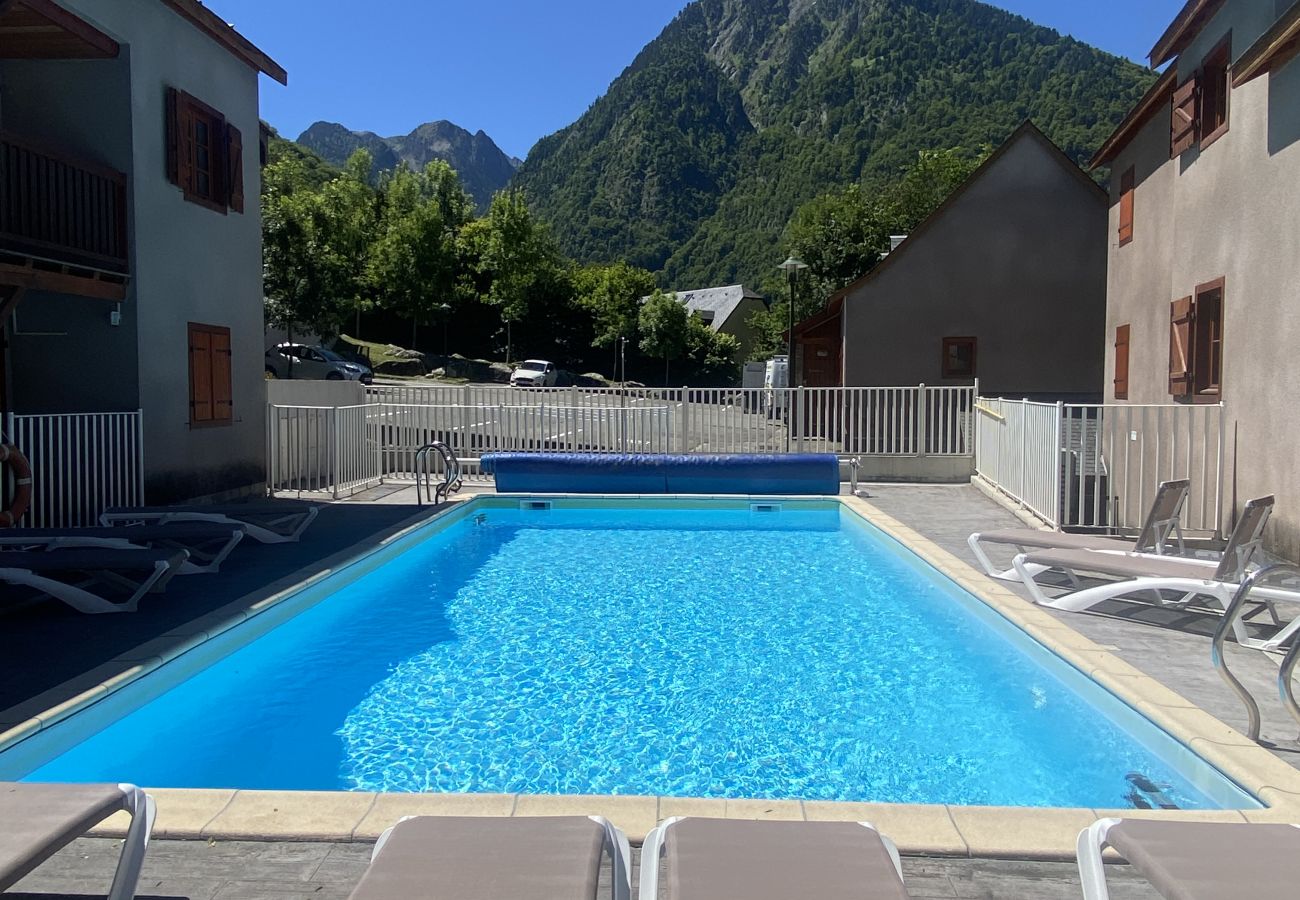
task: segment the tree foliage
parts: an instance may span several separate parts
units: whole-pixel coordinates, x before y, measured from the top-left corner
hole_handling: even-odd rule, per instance
[[[639,347],[647,355],[664,359],[664,386],[668,385],[670,361],[682,355],[686,349],[691,318],[684,305],[677,300],[676,295],[656,290],[642,306],[638,318],[640,336]]]

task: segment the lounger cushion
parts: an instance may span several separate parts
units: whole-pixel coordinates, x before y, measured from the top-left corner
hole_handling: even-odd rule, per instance
[[[158,562],[168,562],[173,568],[185,562],[187,555],[185,551],[162,549],[57,548],[43,551],[22,551],[0,550],[0,569],[18,569],[35,572],[84,571],[135,571],[156,569]]]
[[[670,826],[665,833],[666,897],[672,900],[718,900],[741,897],[752,900],[906,900],[909,896],[878,833],[856,823],[746,821],[687,818]]]
[[[605,836],[604,827],[585,817],[537,818],[420,817],[399,822],[352,894],[352,900],[542,900],[591,900],[596,897]]]
[[[1139,870],[1164,897],[1177,900],[1276,900],[1300,896],[1300,829],[1289,825],[1253,824],[1226,824],[1125,820],[1109,829],[1107,842]]]
[[[0,782],[0,890],[6,890],[68,843],[85,833],[89,828],[125,807],[126,796],[117,784],[72,785]]]
[[[1107,553],[1085,550],[1062,550],[1030,553],[1024,556],[1025,563],[1136,578],[1153,577],[1187,578],[1196,580],[1213,581],[1218,561],[1200,563],[1182,558],[1131,555]]]

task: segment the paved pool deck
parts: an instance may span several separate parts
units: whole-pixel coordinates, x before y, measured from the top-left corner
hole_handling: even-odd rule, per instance
[[[13,680],[0,679],[0,710],[16,698],[22,713],[56,699],[70,672],[94,680],[122,647],[202,633],[214,611],[233,602],[273,596],[275,587],[310,569],[328,570],[358,541],[373,543],[429,512],[410,506],[411,492],[386,487],[326,509],[302,545],[240,548],[222,575],[176,581],[165,597],[150,598],[136,616],[81,617],[48,603],[0,615],[0,650]],[[218,841],[168,841],[170,814],[203,812],[183,809],[175,792],[163,792],[159,836],[151,851],[140,893],[146,897],[231,897],[345,896],[364,866],[368,843],[386,822],[386,799],[339,796],[315,810],[319,841],[303,828],[304,842],[238,842],[238,829],[217,829]],[[978,810],[939,809],[924,818],[894,824],[875,810],[864,810],[905,846],[944,849],[907,859],[906,872],[915,897],[1079,897],[1073,864],[1047,861],[1000,861],[1000,855],[1033,856],[1024,832],[1037,829],[1032,817],[1003,825]],[[1209,632],[1215,623],[1210,617],[1118,604],[1099,614],[1046,613],[1236,729],[1245,727],[1244,710],[1208,664]],[[941,549],[973,565],[965,540],[971,531],[1017,526],[1016,516],[971,486],[866,485],[869,504]],[[113,840],[80,840],[18,886],[18,892],[103,895]],[[1264,717],[1263,737],[1276,757],[1297,769],[1300,758],[1297,729],[1275,696],[1276,664],[1263,654],[1229,647],[1234,670],[1258,697]],[[196,805],[216,804],[211,816],[252,820],[275,814],[275,796],[242,798],[193,797]],[[741,802],[697,813],[761,817],[819,818],[815,805]],[[689,810],[640,807],[655,798],[617,798],[628,802],[628,815],[648,819]],[[1154,896],[1119,868],[1116,898]],[[1088,822],[1097,811],[1043,811],[1056,830],[1067,825],[1060,813]],[[513,798],[510,814],[522,803],[546,814],[548,798]],[[483,797],[488,806],[504,799]],[[896,833],[919,827],[921,834]]]

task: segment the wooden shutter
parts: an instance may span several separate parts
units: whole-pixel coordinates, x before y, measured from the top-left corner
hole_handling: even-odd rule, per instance
[[[231,341],[229,329],[213,329],[210,333],[211,365],[212,418],[216,422],[229,422],[232,418],[231,351]]]
[[[180,142],[180,92],[173,88],[167,88],[165,99],[166,166],[166,170],[168,181],[173,184],[180,184],[179,176]]]
[[[1189,296],[1175,301],[1171,304],[1170,331],[1169,389],[1173,396],[1186,396],[1192,392],[1192,367],[1191,344],[1194,307],[1193,298]]]
[[[190,424],[210,423],[214,419],[212,342],[210,333],[199,326],[189,325],[190,410]]]
[[[226,130],[225,150],[227,165],[227,204],[230,209],[238,213],[244,213],[243,153],[241,132],[234,126],[227,123]]]
[[[1134,213],[1134,192],[1135,170],[1131,166],[1121,177],[1120,216],[1118,237],[1121,246],[1130,242],[1133,237]]]
[[[1117,327],[1116,331],[1114,373],[1114,396],[1116,400],[1128,400],[1129,363],[1130,325],[1126,324]]]
[[[1198,139],[1199,124],[1198,119],[1199,77],[1193,76],[1175,90],[1172,99],[1170,155],[1173,159],[1192,147]]]

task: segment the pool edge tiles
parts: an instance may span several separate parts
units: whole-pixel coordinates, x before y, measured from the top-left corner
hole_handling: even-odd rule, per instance
[[[1073,859],[1076,833],[1100,815],[1119,815],[1203,821],[1300,821],[1300,774],[1232,729],[1015,594],[992,581],[919,534],[859,498],[828,499],[859,516],[1134,709],[1267,806],[1257,810],[1160,811],[932,806],[822,801],[717,800],[668,797],[606,797],[442,794],[438,795],[169,789],[154,791],[159,800],[158,836],[175,838],[366,841],[403,815],[606,815],[638,842],[660,818],[670,815],[823,820],[871,820],[910,854],[1057,859]],[[336,570],[382,554],[384,548],[417,531],[450,525],[477,505],[516,504],[522,496],[484,495],[429,517],[427,513],[401,524],[377,544],[375,537],[337,556],[348,558],[333,565]],[[292,587],[263,599],[269,610],[296,595]],[[121,835],[126,828],[121,820],[108,822],[100,833]],[[613,503],[631,498],[573,498],[576,502]],[[85,698],[84,707],[108,696],[103,689]],[[750,498],[728,497],[728,502],[747,503]],[[81,707],[62,709],[59,720]],[[659,502],[688,499],[656,497]],[[35,733],[29,727],[17,740]],[[546,499],[571,499],[561,494]]]

